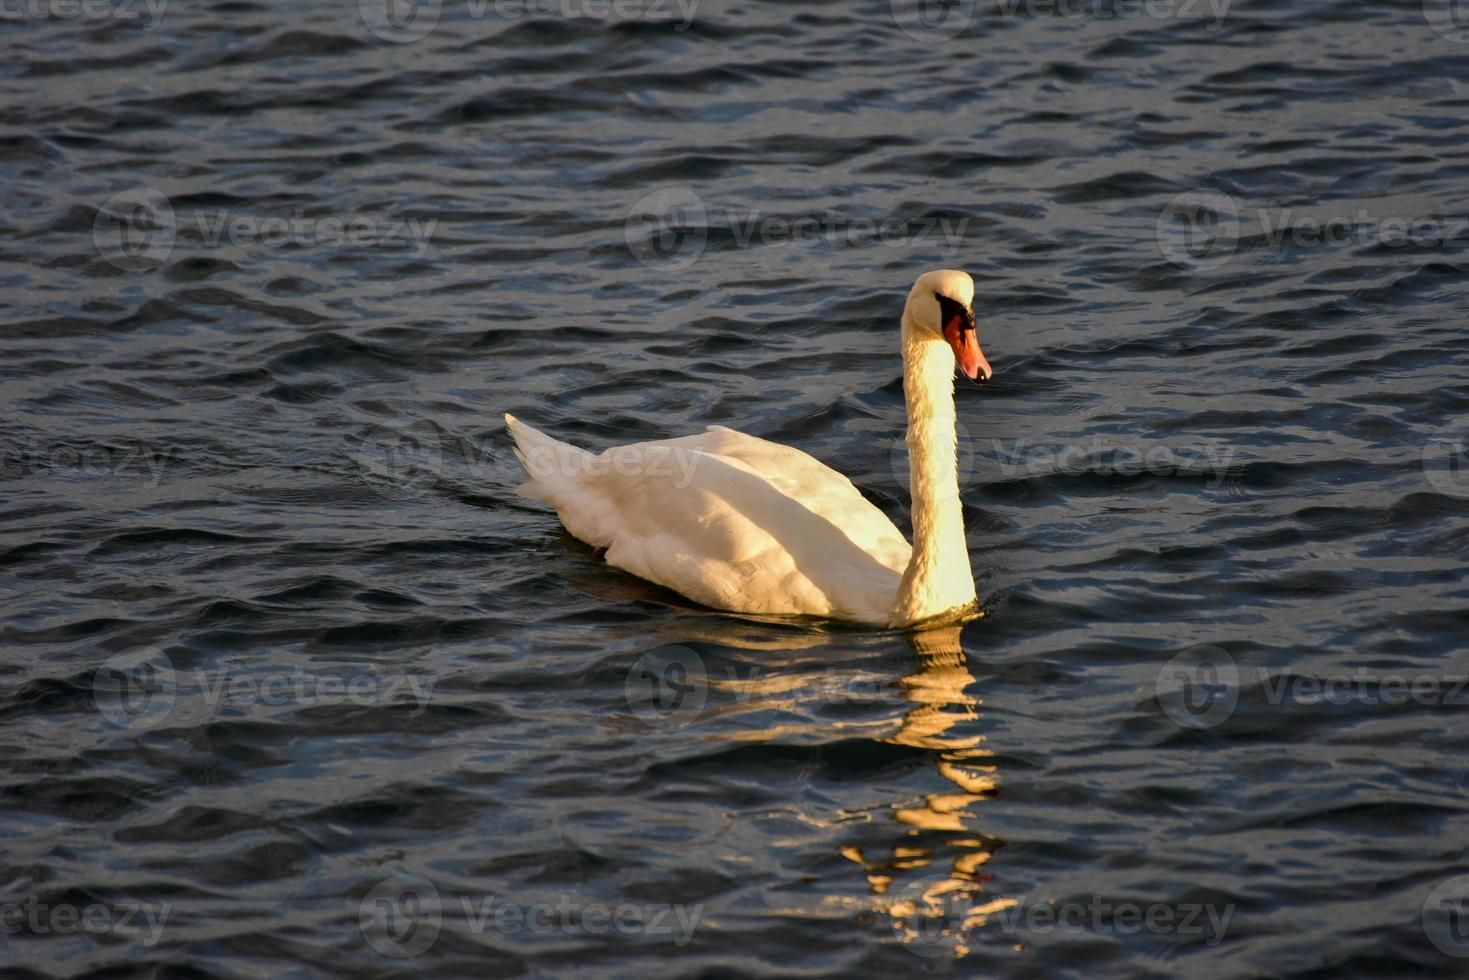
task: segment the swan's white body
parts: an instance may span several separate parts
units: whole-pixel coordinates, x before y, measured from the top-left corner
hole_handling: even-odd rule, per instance
[[[697,435],[617,447],[596,456],[547,436],[507,414],[506,423],[532,480],[520,488],[520,495],[552,505],[571,534],[604,552],[611,564],[709,606],[749,614],[822,616],[892,627],[964,614],[975,602],[955,469],[954,354],[940,332],[922,322],[940,304],[930,295],[937,292],[969,309],[973,282],[962,272],[940,271],[919,277],[904,311],[902,338],[915,546],[841,474],[798,450],[716,425]]]

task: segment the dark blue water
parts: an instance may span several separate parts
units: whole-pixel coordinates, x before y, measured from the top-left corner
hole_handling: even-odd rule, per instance
[[[584,975],[589,976],[1459,976],[1469,969],[1469,586],[1469,330],[1469,34],[1446,3],[1372,2],[824,4],[673,3],[400,4],[210,2],[74,8],[39,0],[6,8],[0,69],[0,596],[0,964],[8,976]],[[907,531],[897,315],[914,276],[937,266],[969,270],[993,383],[959,390],[965,523],[985,617],[961,632],[914,637],[825,623],[758,623],[707,611],[610,568],[513,491],[522,478],[501,425],[503,411],[591,449],[725,424],[797,446],[842,471]]]

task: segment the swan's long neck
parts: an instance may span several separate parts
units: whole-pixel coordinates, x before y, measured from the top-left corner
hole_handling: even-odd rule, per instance
[[[907,442],[912,503],[913,547],[911,559],[901,581],[891,624],[905,625],[973,604],[976,596],[965,536],[956,465],[956,420],[953,388],[956,358],[945,341],[912,325],[905,317],[901,334],[908,422]]]

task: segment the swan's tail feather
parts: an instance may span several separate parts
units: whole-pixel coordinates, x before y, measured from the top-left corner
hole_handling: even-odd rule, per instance
[[[593,455],[588,452],[549,436],[506,413],[505,420],[507,428],[515,443],[515,454],[532,479],[518,488],[518,494],[523,497],[557,506],[559,500],[575,489],[578,476],[584,472]]]

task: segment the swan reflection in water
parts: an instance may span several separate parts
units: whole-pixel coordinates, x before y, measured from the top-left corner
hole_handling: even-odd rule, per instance
[[[924,751],[948,786],[915,798],[879,801],[801,817],[838,835],[849,828],[847,843],[837,843],[843,858],[860,866],[867,882],[867,897],[832,896],[846,914],[872,915],[891,922],[898,940],[922,956],[965,956],[979,928],[1019,901],[990,894],[987,867],[1000,841],[978,831],[978,804],[996,793],[996,764],[979,728],[981,700],[971,692],[976,683],[959,640],[964,623],[905,635],[913,668],[901,676],[846,651],[889,647],[892,635],[823,632],[803,623],[710,616],[701,613],[668,622],[654,637],[641,629],[613,630],[634,649],[686,649],[683,644],[710,644],[730,651],[758,651],[755,659],[707,670],[708,699],[697,720],[668,718],[671,728],[709,741],[777,745],[830,745],[834,735]],[[900,715],[885,710],[835,721],[808,708],[851,697],[855,690],[860,701],[901,702]],[[625,598],[658,599],[643,583],[627,582]],[[773,726],[753,721],[770,713],[781,719]],[[665,678],[660,694],[677,686]]]
[[[848,665],[840,668],[848,687],[832,686],[830,671],[815,683],[809,670],[793,669],[795,662],[777,664],[766,659],[764,668],[708,675],[709,692],[721,691],[726,696],[709,698],[708,715],[725,715],[723,721],[748,720],[752,713],[775,708],[787,719],[803,715],[800,704],[850,693],[853,687],[887,701],[898,696],[907,707],[896,721],[890,714],[878,719],[834,722],[841,734],[929,752],[936,770],[950,785],[913,799],[883,802],[829,815],[824,823],[831,828],[854,826],[864,840],[840,846],[842,856],[862,867],[868,887],[868,898],[840,900],[851,911],[889,918],[899,940],[924,956],[965,956],[976,930],[1018,901],[987,893],[991,877],[985,870],[1000,842],[978,831],[977,805],[997,792],[997,773],[983,735],[976,732],[981,701],[970,691],[975,682],[960,644],[961,624],[906,636],[915,659],[914,670],[899,678]],[[809,664],[806,654],[841,665],[833,649],[843,644],[830,634],[746,632],[727,621],[708,632],[697,628],[680,636],[684,641],[711,641],[729,647],[791,654]],[[741,724],[721,725],[717,740],[765,744],[789,743],[810,735],[829,742],[833,728],[787,722],[773,728]],[[895,822],[898,838],[872,843],[876,820]]]
[[[848,846],[842,853],[863,867],[874,895],[891,897],[883,907],[902,941],[935,950],[948,949],[957,957],[969,952],[968,938],[992,916],[1017,904],[1015,899],[988,896],[984,887],[992,878],[981,869],[992,859],[999,842],[978,832],[973,806],[997,792],[997,773],[983,735],[973,732],[980,700],[967,691],[974,681],[960,644],[961,625],[910,635],[909,642],[918,660],[918,669],[901,680],[906,697],[915,705],[903,715],[898,731],[884,741],[934,752],[936,769],[956,790],[926,794],[916,805],[896,807],[893,815],[915,842],[894,846],[890,854],[879,857]],[[916,842],[926,833],[939,835],[940,847]],[[899,876],[917,871],[912,881],[903,882]],[[952,731],[963,721],[967,735]]]

